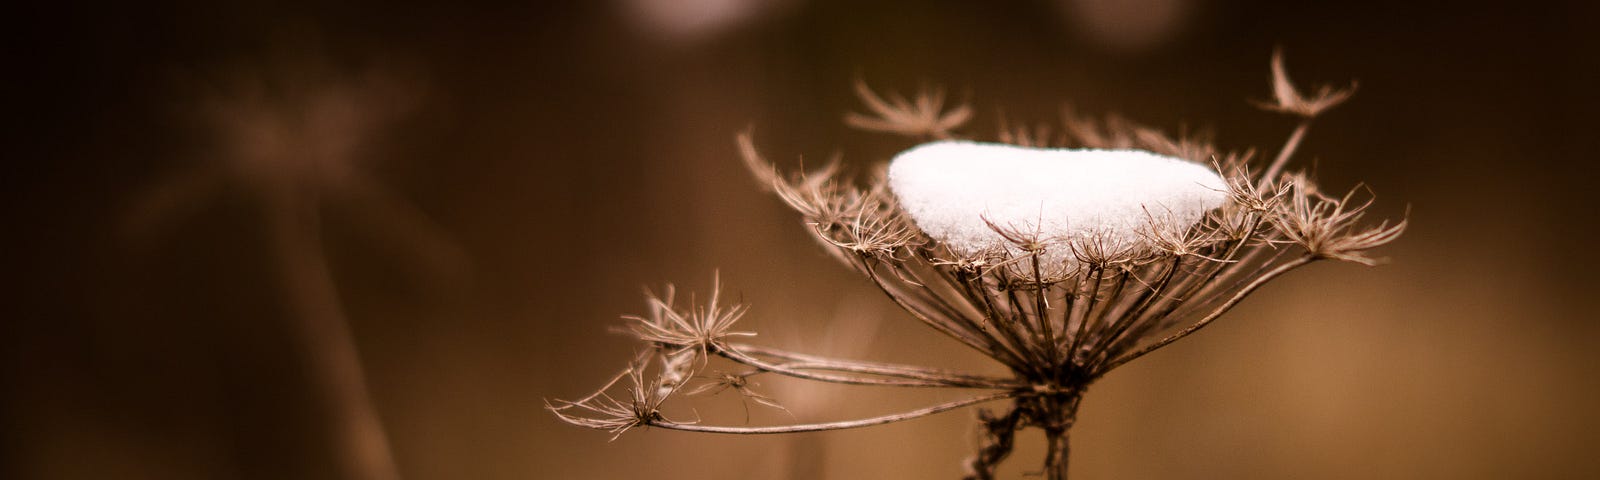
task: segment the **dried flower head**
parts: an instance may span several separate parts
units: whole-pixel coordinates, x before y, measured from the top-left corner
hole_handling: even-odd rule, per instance
[[[729,337],[754,336],[754,333],[733,331],[732,327],[747,311],[746,305],[720,306],[720,275],[714,275],[710,299],[703,305],[680,309],[674,303],[675,287],[668,285],[661,296],[648,291],[649,314],[642,316],[624,316],[631,321],[630,329],[635,337],[652,345],[674,352],[685,350],[697,350],[703,354],[718,350],[726,343]]]
[[[1364,253],[1368,250],[1389,243],[1398,238],[1406,228],[1408,221],[1403,219],[1396,223],[1382,222],[1375,226],[1363,228],[1357,224],[1373,201],[1369,191],[1362,187],[1353,188],[1341,198],[1334,199],[1320,195],[1304,175],[1295,175],[1287,186],[1291,189],[1290,200],[1274,211],[1272,223],[1287,239],[1300,245],[1308,252],[1316,256],[1373,265],[1380,262]],[[1363,193],[1368,195],[1363,199],[1357,196]]]
[[[855,88],[858,96],[873,115],[849,113],[845,116],[845,124],[864,130],[897,134],[910,137],[931,138],[948,138],[954,129],[958,128],[971,118],[972,112],[970,107],[964,104],[945,111],[945,93],[941,88],[925,87],[919,91],[914,100],[910,101],[896,93],[891,92],[887,101],[877,95],[862,81],[856,81]]]
[[[1308,118],[1318,116],[1323,112],[1345,102],[1354,94],[1358,84],[1352,82],[1349,87],[1338,89],[1328,85],[1319,86],[1312,95],[1304,95],[1293,84],[1287,74],[1281,49],[1275,50],[1271,61],[1273,102],[1255,102],[1261,108]]]
[[[985,402],[1010,400],[1004,414],[983,414],[984,435],[978,454],[967,463],[969,479],[993,479],[995,466],[1010,453],[1017,429],[1040,428],[1049,440],[1044,472],[1049,479],[1065,478],[1066,436],[1085,388],[1115,368],[1204,328],[1268,281],[1323,258],[1375,264],[1366,252],[1397,239],[1406,223],[1359,226],[1370,201],[1323,197],[1305,175],[1279,175],[1310,124],[1304,120],[1268,166],[1254,169],[1252,152],[1221,152],[1204,136],[1171,136],[1115,118],[1095,122],[1066,112],[1060,129],[1001,127],[1000,143],[943,140],[914,146],[894,157],[886,169],[857,181],[835,162],[806,174],[785,175],[757,152],[748,133],[739,137],[740,151],[755,177],[803,217],[809,231],[831,254],[865,276],[914,319],[1009,368],[1010,376],[988,376],[926,367],[829,358],[734,342],[731,327],[745,309],[718,307],[715,292],[707,307],[683,310],[672,306],[672,292],[651,297],[649,314],[633,318],[632,335],[656,348],[661,359],[655,394],[670,396],[714,355],[754,370],[719,375],[693,392],[735,390],[758,403],[775,406],[777,400],[747,391],[750,376],[767,374],[850,385],[978,389],[992,392],[921,409],[856,420],[800,425],[725,427],[671,422],[655,414],[659,402],[636,384],[632,404],[611,401],[603,394],[554,408],[568,422],[620,432],[639,425],[705,432],[754,434],[843,429],[900,421]],[[858,83],[858,95],[878,117],[848,115],[847,123],[868,130],[941,140],[968,118],[967,106],[943,113],[942,95],[926,91],[913,103],[894,96],[887,103]],[[1308,99],[1294,91],[1274,56],[1274,82],[1279,108],[1311,118],[1349,95],[1329,90]],[[565,411],[578,407],[596,418],[579,418]]]
[[[594,394],[576,401],[546,401],[546,408],[566,422],[581,426],[608,431],[613,434],[613,441],[632,428],[662,423],[678,423],[667,420],[660,410],[663,402],[678,389],[659,389],[660,380],[646,380],[651,357],[643,354],[628,368],[620,373]],[[620,399],[612,396],[609,391],[623,379],[627,379],[625,396]]]

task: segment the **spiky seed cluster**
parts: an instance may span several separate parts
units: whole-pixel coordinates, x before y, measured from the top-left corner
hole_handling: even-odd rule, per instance
[[[946,111],[944,107],[946,101],[944,92],[937,88],[925,88],[918,92],[914,100],[910,101],[895,93],[890,93],[887,102],[875,93],[862,80],[855,83],[857,95],[872,114],[868,115],[851,112],[844,117],[845,123],[858,129],[932,139],[947,138],[954,129],[958,128],[971,118],[972,110],[968,105],[963,104]]]
[[[754,333],[733,331],[732,326],[747,312],[747,305],[724,307],[719,300],[720,292],[720,276],[715,276],[711,296],[706,304],[683,309],[675,307],[675,287],[668,285],[661,296],[647,291],[649,313],[645,316],[623,316],[630,321],[629,329],[636,338],[673,353],[686,350],[695,350],[703,355],[721,349],[730,337],[745,336],[754,336]]]
[[[987,479],[1010,451],[1015,430],[1041,427],[1050,439],[1045,471],[1050,480],[1065,477],[1065,436],[1085,387],[1113,369],[1202,329],[1267,282],[1301,266],[1326,258],[1375,265],[1368,251],[1397,239],[1407,222],[1358,225],[1372,201],[1355,199],[1358,189],[1338,199],[1322,195],[1304,173],[1280,174],[1309,126],[1309,119],[1347,99],[1349,92],[1326,89],[1308,98],[1292,88],[1277,54],[1273,60],[1275,102],[1264,107],[1305,117],[1281,151],[1263,169],[1252,166],[1253,152],[1221,152],[1203,136],[1169,136],[1115,117],[1098,122],[1064,111],[1061,128],[1002,126],[997,149],[1015,153],[1023,147],[1141,150],[1205,174],[1200,184],[1167,187],[1178,196],[1110,190],[1109,196],[1068,197],[1062,205],[1042,201],[1036,218],[943,202],[951,197],[982,203],[1018,201],[1003,179],[1061,181],[1039,173],[1038,164],[977,167],[929,193],[896,181],[912,177],[877,169],[862,182],[845,175],[838,160],[806,173],[786,175],[759,154],[748,133],[739,136],[740,153],[758,180],[803,217],[808,232],[836,258],[858,270],[915,319],[1010,368],[1012,377],[1002,378],[917,366],[826,358],[731,341],[752,334],[733,330],[745,307],[721,307],[717,283],[706,306],[677,307],[670,287],[661,295],[650,294],[648,314],[631,318],[628,332],[651,347],[626,371],[589,398],[549,406],[565,422],[620,433],[637,426],[720,433],[762,434],[854,428],[910,419],[987,401],[1011,399],[1007,414],[985,416],[986,442],[968,465],[969,478]],[[749,378],[763,373],[839,384],[987,389],[999,391],[917,410],[858,420],[768,427],[722,427],[670,421],[660,414],[661,403],[696,378],[710,380],[688,391],[699,393],[733,390],[756,403],[779,408],[776,400],[751,391]],[[894,95],[887,102],[861,84],[856,91],[873,116],[850,114],[845,121],[859,128],[926,140],[952,137],[971,115],[965,104],[946,111],[942,93],[924,89],[913,102]],[[698,375],[714,356],[749,367],[748,371]],[[605,393],[625,377],[632,379],[625,401]],[[1001,178],[1001,189],[968,188],[981,177]],[[959,169],[982,159],[956,158],[939,167]],[[1073,227],[1102,221],[1114,208],[1116,221],[1086,230]],[[1067,186],[1091,190],[1104,186],[1091,181]],[[1115,206],[1100,210],[1082,205],[1086,201]]]
[[[1345,102],[1354,94],[1357,85],[1353,82],[1349,87],[1341,89],[1326,85],[1319,86],[1314,94],[1306,95],[1294,87],[1287,74],[1281,50],[1275,50],[1271,61],[1273,102],[1255,102],[1260,107],[1267,110],[1308,118],[1316,117],[1327,110]]]
[[[1374,226],[1363,228],[1358,223],[1374,200],[1369,193],[1365,199],[1357,199],[1358,195],[1367,191],[1361,187],[1354,188],[1340,198],[1335,199],[1320,194],[1304,175],[1294,175],[1285,186],[1291,191],[1286,207],[1275,211],[1271,221],[1286,238],[1302,246],[1312,255],[1370,265],[1379,264],[1378,260],[1365,254],[1368,250],[1391,242],[1399,237],[1406,228],[1407,220],[1391,223],[1386,220]]]
[[[661,412],[661,406],[677,389],[661,389],[657,381],[648,380],[651,356],[641,355],[629,368],[620,373],[592,395],[576,401],[546,401],[546,408],[568,423],[610,432],[612,441],[633,428],[665,423],[693,424],[693,422],[675,422],[667,420]],[[609,393],[612,388],[627,379],[625,396],[619,399]]]

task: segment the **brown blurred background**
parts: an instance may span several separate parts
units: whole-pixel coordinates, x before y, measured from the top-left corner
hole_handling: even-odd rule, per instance
[[[1002,1],[625,0],[561,5],[533,0],[515,3],[271,2],[11,6],[6,19],[7,161],[4,172],[7,287],[0,324],[0,478],[338,478],[304,345],[294,334],[267,191],[284,180],[321,184],[321,242],[400,471],[406,479],[647,478],[955,478],[971,444],[971,411],[865,430],[752,439],[640,430],[609,444],[605,434],[563,425],[542,409],[544,397],[579,397],[624,365],[634,346],[607,331],[620,314],[643,310],[639,287],[671,281],[704,292],[714,269],[753,309],[748,322],[767,342],[809,351],[976,369],[994,368],[911,321],[809,242],[794,217],[744,175],[731,136],[750,125],[772,158],[821,158],[838,151],[857,166],[883,160],[908,144],[843,127],[855,77],[894,91],[941,83],[979,109],[974,131],[988,136],[1000,111],[1014,120],[1053,121],[1062,102],[1167,128],[1213,128],[1224,147],[1276,149],[1293,124],[1245,102],[1268,97],[1267,57],[1283,45],[1292,77],[1302,84],[1361,82],[1357,98],[1318,122],[1303,150],[1331,189],[1370,183],[1385,217],[1411,212],[1412,230],[1387,250],[1389,266],[1317,265],[1274,283],[1209,330],[1112,374],[1089,393],[1072,439],[1074,478],[1600,478],[1600,325],[1594,312],[1594,211],[1596,14],[1571,4],[1135,0]],[[838,419],[918,405],[959,394],[764,385],[802,420]],[[1015,479],[1038,464],[1042,440],[1029,435],[1005,473]],[[701,410],[708,418],[739,423],[738,401],[713,397]],[[195,172],[222,172],[222,183],[187,182]],[[757,422],[790,419],[757,411]]]

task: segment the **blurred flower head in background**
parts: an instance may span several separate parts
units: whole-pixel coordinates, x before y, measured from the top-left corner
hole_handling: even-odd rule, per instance
[[[672,43],[689,44],[703,41],[771,14],[792,8],[802,0],[617,0],[618,6],[633,25],[654,38]]]
[[[1139,53],[1160,47],[1171,41],[1179,35],[1194,12],[1204,2],[1184,0],[1057,0],[1057,6],[1064,21],[1082,38],[1092,45],[1112,53]]]

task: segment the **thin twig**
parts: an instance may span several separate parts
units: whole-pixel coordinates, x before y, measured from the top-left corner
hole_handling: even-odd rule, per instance
[[[829,370],[890,376],[915,379],[964,383],[973,386],[1000,388],[1018,388],[1026,385],[1013,379],[972,374],[943,369],[910,365],[837,359],[793,352],[769,347],[744,344],[727,344],[726,348],[757,356],[767,356],[800,363],[783,364],[788,368]]]
[[[972,384],[977,382],[959,380],[864,377],[813,372],[802,369],[791,368],[785,365],[772,363],[724,346],[714,350],[717,354],[729,359],[758,369],[796,378],[842,384],[854,385],[917,387],[964,387],[987,388],[1011,388],[1006,387]]]
[[[732,434],[775,434],[838,430],[866,427],[898,422],[927,416],[963,407],[996,400],[1016,397],[1023,393],[1013,391],[992,394],[944,403],[916,410],[863,419],[821,423],[763,427],[737,427],[674,423],[663,421],[652,421],[649,425],[668,429],[698,432]]]
[[[1131,353],[1106,363],[1103,367],[1098,369],[1102,374],[1130,361],[1178,340],[1203,328],[1244,299],[1248,295],[1269,281],[1293,269],[1315,261],[1316,257],[1310,255],[1299,257],[1272,270],[1257,278],[1239,291],[1227,301],[1211,313],[1194,324],[1155,343],[1149,345]]]
[[[1289,159],[1297,149],[1310,127],[1314,117],[1305,117],[1291,134],[1284,146],[1268,168],[1259,179],[1257,187],[1263,189],[1276,182],[1278,176]]]

